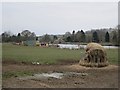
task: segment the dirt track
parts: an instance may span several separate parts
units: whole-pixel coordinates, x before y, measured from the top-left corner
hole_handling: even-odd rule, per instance
[[[27,71],[44,72],[73,72],[84,73],[88,73],[88,75],[86,76],[77,76],[75,75],[71,76],[67,76],[61,79],[52,78],[44,79],[32,79],[20,80],[19,77],[13,77],[5,79],[3,79],[3,87],[6,88],[63,88],[61,87],[68,88],[117,88],[118,86],[118,66],[112,65],[106,66],[108,67],[96,68],[92,68],[80,66],[78,64],[66,65],[34,65],[16,64],[3,64],[3,72],[14,71]]]

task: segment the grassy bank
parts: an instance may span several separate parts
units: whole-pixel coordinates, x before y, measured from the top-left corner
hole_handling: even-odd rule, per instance
[[[56,48],[52,48],[40,47],[24,46],[20,46],[9,44],[3,44],[2,49],[3,50],[2,53],[2,57],[3,61],[8,60],[13,60],[19,62],[27,62],[25,63],[39,62],[41,64],[55,64],[60,61],[63,60],[67,61],[70,60],[79,61],[81,57],[82,58],[84,55],[85,51],[83,49],[77,50],[62,49]],[[107,49],[108,58],[110,63],[113,64],[117,64],[118,58],[118,50],[116,49]]]

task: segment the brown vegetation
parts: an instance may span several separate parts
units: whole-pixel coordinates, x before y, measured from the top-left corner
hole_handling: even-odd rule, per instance
[[[79,61],[80,65],[89,66],[93,66],[98,67],[107,66],[108,65],[107,56],[105,49],[99,44],[95,43],[89,43],[86,47],[85,51],[86,49],[86,55],[81,61],[80,59],[80,63]]]

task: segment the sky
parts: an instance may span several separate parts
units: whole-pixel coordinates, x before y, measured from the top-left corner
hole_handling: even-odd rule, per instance
[[[4,32],[5,31],[10,31],[15,34],[16,34],[23,31],[24,30],[30,30],[31,32],[35,32],[36,35],[53,34],[63,34],[66,32],[72,32],[73,30],[77,31],[82,29],[83,30],[85,31],[93,29],[101,28],[105,28],[116,27],[118,24],[118,3],[116,2],[2,2],[2,23],[2,30],[0,33]],[[1,7],[1,2],[0,5]]]

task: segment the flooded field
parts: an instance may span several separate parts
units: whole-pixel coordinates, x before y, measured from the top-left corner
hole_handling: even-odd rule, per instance
[[[74,49],[85,48],[86,46],[87,45],[82,45],[70,44],[58,44],[59,46],[59,48],[63,48]],[[103,46],[104,48],[109,49],[117,49],[119,47],[115,46]]]

